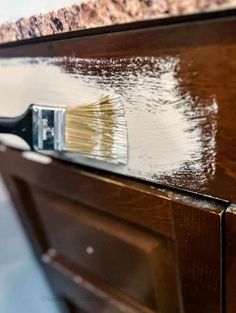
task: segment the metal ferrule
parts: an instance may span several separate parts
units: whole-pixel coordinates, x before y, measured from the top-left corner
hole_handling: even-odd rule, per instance
[[[66,109],[64,108],[53,107],[47,106],[33,105],[33,142],[35,150],[48,150],[65,151],[65,119]]]

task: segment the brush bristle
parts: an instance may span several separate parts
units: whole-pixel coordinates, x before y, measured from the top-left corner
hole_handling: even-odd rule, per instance
[[[127,162],[127,127],[123,105],[116,99],[111,99],[108,97],[103,97],[97,102],[75,107],[69,107],[66,111],[66,150],[68,151],[77,153],[84,156],[107,161],[126,164]]]

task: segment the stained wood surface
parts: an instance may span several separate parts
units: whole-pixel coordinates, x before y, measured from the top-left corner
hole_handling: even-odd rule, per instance
[[[117,93],[125,104],[126,108],[129,133],[129,163],[125,167],[106,164],[88,159],[73,157],[73,161],[83,164],[130,176],[211,196],[234,202],[236,198],[235,193],[236,182],[235,125],[234,121],[236,89],[235,90],[236,72],[235,54],[236,50],[236,22],[234,17],[229,17],[207,21],[177,24],[155,27],[155,21],[146,28],[136,30],[116,31],[110,34],[95,34],[88,36],[76,34],[75,38],[47,41],[26,42],[21,45],[0,48],[0,56],[7,59],[0,62],[1,74],[1,98],[4,103],[0,110],[1,114],[7,115],[9,107],[15,108],[15,112],[23,111],[30,100],[58,103],[75,103],[75,98],[81,101],[88,99],[89,91],[96,86],[96,92],[92,95],[97,95],[106,90]],[[18,82],[12,77],[20,77],[24,65],[31,72]],[[62,76],[53,75],[50,65],[62,72]],[[24,61],[8,59],[15,57],[30,57]],[[14,72],[14,65],[24,64],[18,68],[18,73]],[[53,81],[55,89],[47,90],[46,86],[52,86]],[[72,160],[68,154],[65,158]]]
[[[221,229],[223,211],[219,214],[212,214],[200,211],[190,207],[178,204],[173,204],[174,209],[175,227],[177,250],[180,274],[182,285],[182,289],[184,296],[184,306],[185,312],[208,312],[223,312],[222,297],[223,290],[218,294],[219,286],[223,283],[222,272],[223,266],[220,260],[220,268],[217,264],[222,255],[222,227]],[[192,306],[198,298],[195,308]]]
[[[129,298],[126,297],[111,286],[98,279],[93,275],[80,267],[75,268],[58,258],[55,258],[50,260],[50,261],[46,268],[49,277],[54,284],[54,288],[60,296],[64,297],[69,303],[73,304],[72,311],[68,313],[73,313],[73,308],[81,309],[88,313],[98,312],[131,313],[152,313],[156,312],[143,306]]]
[[[39,258],[43,260],[51,282],[60,297],[65,298],[77,307],[93,313],[96,308],[107,308],[109,312],[168,312],[202,313],[215,312],[220,313],[222,308],[221,247],[222,236],[221,232],[222,216],[227,204],[223,202],[183,193],[177,193],[172,190],[157,187],[151,184],[144,184],[137,181],[71,164],[66,162],[43,157],[34,159],[25,153],[1,146],[0,157],[0,169],[6,182],[17,209],[32,240]],[[109,263],[107,271],[111,273],[110,279],[104,271],[104,253],[99,254],[108,238],[117,248],[114,254],[118,256],[124,251],[131,249],[130,256],[135,258],[137,253],[147,257],[145,262],[141,262],[141,258],[137,258],[137,262],[146,272],[148,262],[153,275],[158,278],[153,285],[153,279],[148,279],[142,285],[151,286],[157,300],[157,309],[152,306],[150,301],[138,299],[139,291],[126,280],[118,286],[116,274],[112,275],[116,261]],[[100,237],[97,247],[97,262],[89,261],[86,266],[82,252],[78,255],[78,243],[89,247],[90,243],[82,240],[78,233],[80,224],[93,241],[92,247]],[[153,247],[158,243],[154,256],[149,257]],[[123,273],[130,261],[123,264],[120,259]],[[136,269],[129,267],[129,276]],[[82,297],[82,303],[74,301]],[[106,254],[107,259],[111,255],[109,250]],[[114,226],[120,228],[115,233]]]
[[[225,243],[224,241],[225,247],[225,286],[226,294],[225,292],[226,302],[226,307],[227,313],[232,313],[236,311],[236,301],[235,297],[236,283],[236,230],[236,209],[235,205],[231,205],[228,209],[226,213],[225,222]]]
[[[159,266],[159,260],[158,256],[164,252],[161,252],[163,243],[162,240],[157,238],[146,232],[140,230],[136,227],[123,223],[119,220],[92,210],[62,198],[57,194],[54,195],[43,190],[33,189],[32,193],[36,206],[45,227],[51,246],[56,250],[58,254],[64,256],[75,265],[79,264],[96,275],[109,283],[114,287],[145,305],[151,309],[157,308],[158,300],[158,292],[155,296],[155,289],[161,280],[160,277],[154,278],[153,268]]]
[[[45,267],[54,284],[59,296],[64,297],[71,303],[71,310],[81,308],[70,296],[83,295],[101,300],[90,303],[90,307],[84,302],[81,309],[90,312],[105,307],[112,311],[148,312],[153,309],[133,299],[98,278],[94,268],[88,271],[60,255],[52,255],[56,250],[50,242],[48,231],[38,209],[46,194],[57,195],[66,202],[64,210],[72,202],[115,219],[125,224],[155,236],[168,244],[168,254],[162,254],[165,265],[169,259],[173,272],[169,272],[172,283],[166,287],[163,283],[161,290],[169,289],[168,293],[163,293],[161,307],[170,312],[200,313],[223,312],[225,304],[230,313],[235,309],[234,293],[234,211],[228,210],[224,224],[224,214],[229,202],[235,202],[236,172],[235,136],[236,62],[236,19],[232,16],[208,21],[162,25],[157,27],[154,22],[135,30],[131,26],[122,32],[116,29],[110,33],[77,34],[49,41],[28,41],[20,45],[0,47],[1,99],[5,105],[0,107],[0,114],[7,115],[11,107],[17,112],[22,111],[30,101],[49,102],[55,105],[67,102],[75,105],[78,98],[81,102],[100,95],[104,90],[119,95],[125,106],[129,132],[129,162],[126,167],[100,163],[93,160],[64,156],[67,160],[147,181],[146,183],[60,161],[37,157],[1,146],[0,159],[0,168],[23,221],[37,249],[37,254],[46,261]],[[164,303],[170,303],[166,294],[175,300],[178,293],[178,305],[172,304],[168,308]],[[33,190],[44,190],[37,205]],[[157,275],[169,273],[163,265],[157,268]],[[84,279],[82,286],[72,280],[77,274]],[[50,196],[51,201],[50,214],[55,206],[55,197]],[[226,282],[222,274],[225,265],[226,271]],[[225,250],[221,245],[225,238],[226,242]],[[190,193],[179,191],[175,188],[186,190]],[[226,304],[224,300],[224,290],[226,294]]]

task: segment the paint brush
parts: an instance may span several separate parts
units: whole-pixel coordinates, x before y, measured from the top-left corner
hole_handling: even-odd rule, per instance
[[[89,157],[114,163],[127,163],[127,127],[123,105],[116,99],[111,99],[108,97],[101,97],[99,101],[74,107],[60,107],[37,105],[30,105],[28,109],[23,115],[16,117],[4,117],[0,118],[0,133],[14,134],[22,138],[30,147],[34,151],[44,151],[44,150],[76,153],[82,156]]]

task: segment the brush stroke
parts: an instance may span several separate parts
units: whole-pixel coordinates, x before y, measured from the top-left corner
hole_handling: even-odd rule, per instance
[[[30,103],[53,105],[81,105],[91,101],[95,101],[100,97],[106,95],[118,97],[124,105],[128,127],[129,147],[129,160],[127,166],[121,165],[114,165],[78,156],[73,154],[55,155],[79,163],[118,173],[164,184],[182,186],[183,180],[188,180],[190,189],[197,185],[204,185],[215,176],[216,148],[217,114],[218,107],[216,99],[211,99],[204,101],[194,98],[181,84],[179,73],[180,62],[179,57],[148,57],[85,59],[71,58],[30,58],[0,59],[0,94],[1,100],[0,115],[14,115],[22,113]]]

